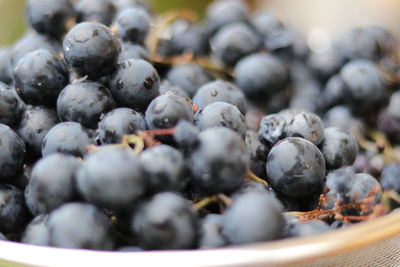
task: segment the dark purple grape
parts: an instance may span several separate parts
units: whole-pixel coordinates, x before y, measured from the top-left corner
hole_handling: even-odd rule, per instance
[[[266,167],[268,181],[273,188],[277,191],[284,194],[289,197],[302,197],[310,195],[318,189],[324,181],[325,173],[325,161],[322,154],[314,144],[307,140],[300,138],[287,138],[275,145],[271,150],[268,156]]]

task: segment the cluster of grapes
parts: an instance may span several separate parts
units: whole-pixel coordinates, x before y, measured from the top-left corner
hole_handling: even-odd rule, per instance
[[[204,22],[199,22],[194,12],[183,10],[155,16],[145,0],[80,0],[73,3],[68,0],[27,0],[26,18],[31,29],[11,47],[0,49],[0,239],[47,246],[108,250],[133,250],[211,248],[311,235],[347,226],[385,214],[400,204],[400,153],[397,145],[400,141],[400,93],[396,92],[400,84],[399,45],[391,34],[382,28],[374,26],[351,30],[325,51],[311,51],[301,37],[267,11],[253,12],[250,2],[242,0],[216,0],[208,7]]]

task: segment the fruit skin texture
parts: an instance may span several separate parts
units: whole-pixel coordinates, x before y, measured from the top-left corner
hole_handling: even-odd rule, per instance
[[[242,89],[247,98],[256,102],[264,102],[273,94],[285,89],[291,79],[288,71],[284,64],[277,58],[275,56],[264,53],[255,53],[242,58],[236,65],[234,71],[236,76],[235,81],[237,86]]]
[[[325,138],[322,144],[321,152],[323,153],[326,163],[328,169],[334,169],[346,166],[352,165],[356,159],[358,148],[357,142],[355,137],[337,128],[326,128],[324,132],[325,132]]]
[[[192,123],[194,118],[191,101],[187,99],[177,95],[171,93],[167,93],[159,96],[152,101],[146,111],[145,116],[146,121],[149,129],[165,129],[175,127],[181,120],[185,120]]]
[[[322,154],[316,146],[309,141],[301,138],[287,138],[275,145],[271,150],[268,156],[266,167],[268,181],[273,188],[289,197],[303,197],[311,194],[317,190],[323,182],[325,175],[325,161]]]
[[[134,215],[132,220],[131,227],[132,231],[137,235],[141,248],[156,250],[161,249],[183,249],[194,248],[198,238],[198,220],[197,215],[190,202],[176,194],[169,192],[156,194],[149,202],[142,205]]]
[[[49,244],[49,230],[47,225],[48,219],[48,214],[43,214],[34,218],[26,227],[21,240],[22,243],[30,244],[35,245],[48,246]]]
[[[56,100],[60,92],[68,83],[68,71],[64,62],[53,53],[44,49],[40,49],[29,53],[19,60],[13,72],[14,84],[19,95],[27,104],[38,105],[45,105],[54,106]]]
[[[98,138],[102,144],[112,144],[121,142],[124,135],[134,134],[141,130],[147,130],[147,125],[145,120],[142,114],[131,109],[127,108],[118,108],[111,111],[104,116],[101,120],[98,125]]]
[[[168,71],[167,75],[167,79],[174,85],[178,86],[187,92],[191,97],[195,94],[199,87],[207,83],[212,81],[213,79],[212,75],[205,69],[201,66],[197,64],[190,63],[188,64],[184,64],[175,66]]]
[[[105,147],[88,155],[76,174],[77,187],[82,196],[89,202],[103,208],[115,210],[121,210],[130,208],[137,201],[143,196],[146,190],[146,178],[138,158],[131,149],[123,148]]]
[[[99,83],[87,81],[75,81],[63,89],[57,99],[57,111],[59,116],[62,121],[73,121],[81,123],[85,127],[93,129],[97,128],[98,122],[103,115],[114,108],[115,104],[110,91]]]
[[[115,69],[121,49],[119,41],[114,37],[109,29],[105,25],[94,22],[82,22],[73,27],[66,35],[63,42],[63,49],[64,57],[69,66],[78,74],[82,76],[88,76],[89,79],[96,79],[109,74]]]
[[[14,90],[8,87],[0,85],[0,123],[8,125],[10,127],[15,127],[19,122],[22,113],[24,109],[24,105],[23,101],[19,98]]]
[[[199,247],[202,249],[207,249],[221,247],[227,245],[227,239],[223,236],[222,231],[223,224],[224,220],[224,216],[217,214],[209,214],[202,219],[201,224],[199,243]]]
[[[15,68],[20,59],[26,55],[27,53],[32,52],[38,49],[45,49],[50,51],[54,53],[59,53],[62,49],[60,43],[56,40],[45,35],[37,33],[36,31],[29,31],[20,39],[15,43],[11,49],[10,68],[11,72]]]
[[[383,172],[382,170],[381,178],[380,182],[384,190],[393,190],[397,192],[400,192],[400,178],[399,180],[400,174],[400,164],[397,163],[393,163],[384,167]]]
[[[244,23],[238,22],[239,23],[234,23],[224,26],[215,34],[211,40],[211,47],[214,53],[219,60],[226,65],[230,66],[234,66],[240,59],[252,53],[257,51],[261,44],[260,39],[256,33],[248,26]]]
[[[198,138],[199,142],[198,146],[194,149],[189,158],[194,187],[195,190],[202,194],[214,194],[224,192],[229,192],[235,190],[241,183],[244,177],[249,164],[249,157],[243,140],[236,132],[224,127],[214,127],[206,130],[200,133]]]
[[[151,19],[147,11],[141,8],[129,8],[122,11],[117,15],[114,25],[118,33],[120,38],[124,41],[128,41],[134,43],[143,44],[150,29],[151,23]]]
[[[363,112],[370,111],[384,103],[387,93],[387,89],[382,76],[379,70],[372,61],[362,59],[358,59],[349,62],[345,65],[343,67],[340,72],[340,76],[344,84],[344,95],[346,96],[344,99],[353,110],[355,113],[363,114]]]
[[[34,155],[40,155],[42,147],[43,142],[46,135],[52,127],[59,123],[59,119],[57,114],[55,110],[42,106],[27,106],[24,112],[23,112],[21,121],[18,128],[18,133],[24,141],[27,147],[29,153],[31,153]]]
[[[4,181],[6,180],[15,178],[19,173],[22,169],[26,149],[24,141],[10,128],[4,124],[0,124],[0,181]]]
[[[117,69],[110,78],[109,87],[117,103],[122,106],[131,108],[139,112],[145,111],[150,103],[159,93],[160,79],[157,70],[147,61],[139,59],[130,59],[119,64]]]
[[[199,109],[203,108],[210,104],[218,101],[221,102],[226,102],[235,106],[239,109],[242,114],[246,114],[246,100],[244,95],[242,91],[237,87],[233,84],[229,82],[221,80],[215,80],[217,81],[210,82],[200,87],[193,98],[194,105],[195,103]]]
[[[149,190],[152,192],[171,191],[183,192],[186,186],[189,181],[185,175],[185,159],[180,151],[168,145],[159,145],[145,150],[140,156],[140,160],[146,175],[149,186]]]
[[[69,203],[63,205],[50,213],[48,220],[49,236],[49,244],[54,247],[71,248],[77,248],[99,250],[110,250],[114,248],[114,243],[111,237],[111,225],[107,217],[102,210],[90,204],[76,203]]]
[[[0,203],[2,203],[0,206],[0,232],[6,234],[13,233],[19,229],[25,222],[28,217],[28,212],[25,204],[24,199],[23,193],[19,189],[12,185],[6,184],[0,184]]]
[[[67,27],[71,20],[74,21],[76,16],[76,13],[70,1],[68,0],[29,0],[26,9],[26,13],[27,19],[29,23],[37,32],[45,34],[54,38],[59,38],[67,31]]]
[[[254,192],[250,192],[238,197],[235,201],[227,210],[224,215],[223,232],[230,244],[245,244],[249,243],[273,240],[281,238],[283,234],[283,229],[285,222],[279,202],[274,197],[268,193]],[[243,228],[243,222],[245,219],[247,226]]]
[[[105,25],[110,25],[114,16],[116,12],[116,8],[112,1],[108,0],[81,0],[75,4],[75,8],[77,12],[77,22],[88,21],[95,21],[101,23]]]
[[[64,203],[71,202],[77,198],[77,194],[75,186],[75,171],[80,165],[80,161],[73,156],[61,154],[53,154],[38,161],[33,167],[25,193],[26,202],[32,214],[36,215],[50,212]]]
[[[199,110],[195,115],[194,123],[200,130],[204,130],[210,128],[223,126],[231,129],[239,133],[244,140],[246,133],[247,129],[244,116],[237,108],[237,107],[225,102],[214,102]]]
[[[63,122],[56,125],[49,130],[44,139],[42,147],[42,153],[43,157],[47,156],[53,153],[63,153],[72,155],[77,157],[81,157],[87,152],[88,146],[94,143],[91,132],[80,124],[75,122]]]

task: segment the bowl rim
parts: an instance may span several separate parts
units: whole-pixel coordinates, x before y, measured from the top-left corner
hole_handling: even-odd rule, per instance
[[[321,258],[334,256],[344,252],[352,251],[375,244],[400,234],[400,212],[396,212],[343,229],[339,229],[313,236],[298,238],[292,238],[268,242],[214,249],[198,250],[130,252],[118,251],[96,251],[77,249],[67,249],[36,246],[6,241],[0,241],[0,266],[93,266],[93,262],[97,266],[130,266],[134,264],[138,266],[172,266],[177,267],[214,266],[262,266],[296,264],[313,261]]]

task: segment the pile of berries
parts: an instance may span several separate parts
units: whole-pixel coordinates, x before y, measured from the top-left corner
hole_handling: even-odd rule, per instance
[[[254,11],[250,2],[239,0],[216,0],[209,5],[203,22],[192,11],[180,10],[160,15],[154,14],[145,0],[27,0],[26,16],[30,30],[10,48],[1,48],[0,54],[0,239],[46,246],[103,250],[145,250],[211,248],[311,235],[344,227],[386,214],[399,206],[400,176],[400,45],[390,33],[381,27],[371,26],[350,30],[324,51],[312,51],[303,38],[268,11]]]

